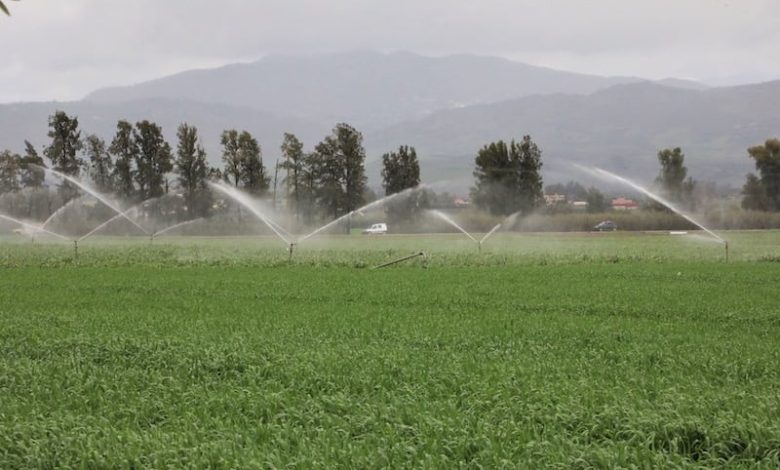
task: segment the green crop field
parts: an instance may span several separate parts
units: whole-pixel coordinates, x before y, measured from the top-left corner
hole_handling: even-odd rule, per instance
[[[729,232],[730,260],[726,263],[724,246],[695,237],[637,233],[497,235],[478,251],[475,243],[458,236],[337,237],[300,244],[290,261],[284,245],[272,239],[97,239],[80,245],[77,259],[68,243],[37,243],[6,237],[0,242],[0,468],[288,468],[518,468],[692,468],[711,467],[778,468],[780,458],[780,231]],[[368,268],[420,250],[428,255],[384,269]]]

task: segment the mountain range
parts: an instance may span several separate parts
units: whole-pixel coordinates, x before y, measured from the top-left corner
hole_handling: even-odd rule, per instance
[[[654,82],[633,77],[604,77],[553,70],[498,58],[464,55],[429,57],[408,53],[358,52],[315,56],[271,56],[254,62],[204,70],[193,70],[135,85],[98,89],[80,101],[0,104],[0,147],[20,151],[26,138],[38,146],[45,145],[47,116],[59,109],[79,116],[81,129],[110,140],[118,119],[158,121],[173,144],[177,125],[185,121],[197,126],[213,163],[219,160],[219,134],[226,128],[248,129],[262,143],[267,166],[276,159],[283,132],[294,132],[311,148],[338,122],[347,121],[364,132],[370,183],[378,185],[380,155],[404,143],[418,147],[424,180],[448,178],[469,182],[476,150],[491,140],[519,138],[529,133],[543,150],[547,182],[579,177],[571,163],[597,165],[649,182],[657,171],[656,152],[663,147],[681,146],[693,177],[738,185],[752,166],[744,150],[780,132],[780,81],[715,89],[694,81],[669,79]]]

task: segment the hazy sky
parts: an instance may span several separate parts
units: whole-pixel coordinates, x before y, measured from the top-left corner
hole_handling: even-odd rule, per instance
[[[466,53],[493,55],[555,68],[605,75],[635,75],[649,78],[684,77],[725,84],[780,78],[780,0],[323,0],[25,0],[6,2],[13,16],[0,15],[0,102],[27,100],[74,100],[99,87],[129,84],[187,69],[256,59],[270,53],[316,53],[359,49],[406,50],[431,55]]]

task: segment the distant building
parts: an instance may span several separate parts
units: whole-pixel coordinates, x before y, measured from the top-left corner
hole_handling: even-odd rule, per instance
[[[553,194],[544,194],[545,204],[548,206],[559,204],[566,203],[566,195],[562,194],[553,193]]]
[[[621,197],[617,197],[619,198],[613,199],[611,205],[614,210],[634,210],[638,208],[639,204],[635,201],[631,199]]]
[[[570,204],[572,208],[577,209],[583,210],[587,209],[588,205],[588,201],[572,201]]]
[[[454,206],[459,208],[463,208],[468,207],[471,205],[471,201],[469,199],[460,197],[456,197],[453,201]]]

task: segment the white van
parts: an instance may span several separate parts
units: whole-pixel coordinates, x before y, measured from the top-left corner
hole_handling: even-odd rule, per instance
[[[362,234],[373,235],[378,235],[376,234],[382,235],[387,233],[387,225],[384,223],[377,223],[372,225],[368,228],[363,230]]]

